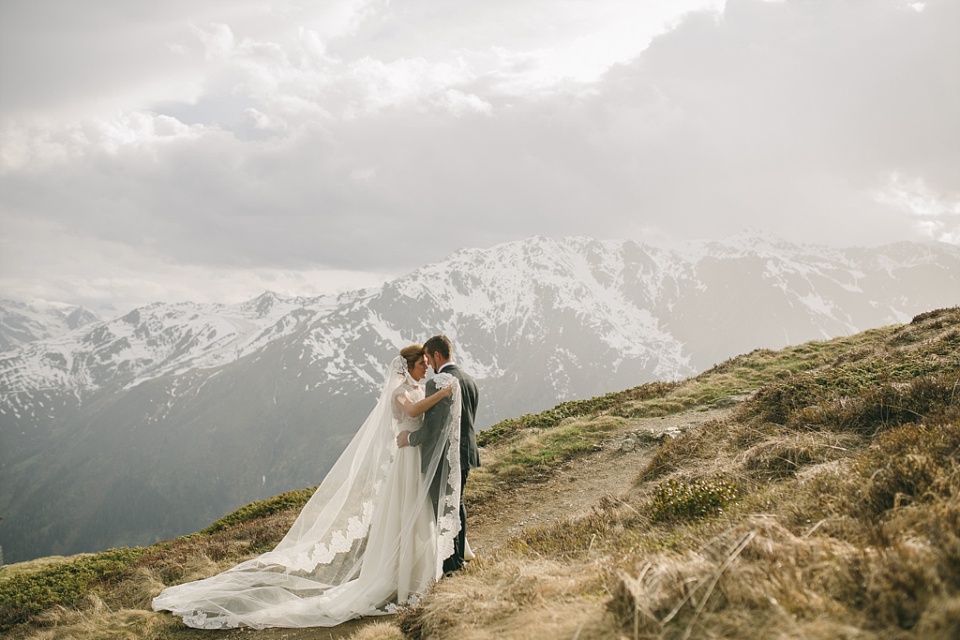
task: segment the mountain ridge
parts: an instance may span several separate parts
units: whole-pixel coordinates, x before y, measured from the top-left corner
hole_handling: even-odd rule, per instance
[[[441,331],[453,338],[458,361],[481,383],[480,427],[486,427],[505,417],[541,410],[563,400],[589,397],[647,381],[684,378],[757,344],[770,347],[887,324],[924,309],[960,303],[960,250],[954,247],[899,244],[882,250],[817,248],[743,235],[728,243],[691,244],[681,251],[626,241],[535,238],[484,249],[464,249],[375,289],[315,298],[285,298],[268,293],[238,305],[154,304],[77,331],[0,354],[0,508],[6,516],[0,538],[9,559],[151,542],[151,538],[193,530],[204,520],[254,499],[317,482],[367,411],[382,378],[382,368],[399,346]]]
[[[21,347],[32,342],[48,339],[95,322],[103,321],[99,315],[81,306],[58,303],[41,302],[27,303],[9,299],[0,299],[0,352]]]

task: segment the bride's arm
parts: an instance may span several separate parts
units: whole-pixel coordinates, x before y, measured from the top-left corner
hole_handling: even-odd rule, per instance
[[[405,402],[400,402],[399,405],[404,414],[411,418],[420,416],[436,404],[443,399],[451,396],[453,391],[453,384],[439,390],[435,393],[415,403]]]

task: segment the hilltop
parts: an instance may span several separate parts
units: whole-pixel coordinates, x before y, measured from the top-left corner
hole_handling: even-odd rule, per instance
[[[438,582],[421,605],[390,619],[357,622],[339,629],[203,632],[188,630],[168,615],[149,612],[149,601],[163,586],[208,575],[273,546],[280,538],[311,491],[290,492],[243,508],[198,533],[147,547],[5,567],[0,574],[0,630],[15,638],[247,638],[251,639],[530,638],[955,638],[960,631],[960,307],[921,314],[908,323],[774,351],[761,349],[728,360],[683,382],[653,383],[502,421],[480,435],[485,466],[472,475],[467,495],[471,541],[478,556],[461,575]]]
[[[373,289],[312,298],[287,298],[269,292],[239,304],[156,303],[0,354],[0,541],[8,562],[152,543],[195,531],[241,505],[316,483],[323,477],[369,411],[383,379],[383,368],[402,346],[440,332],[454,340],[457,360],[481,385],[478,428],[487,428],[506,418],[542,411],[562,402],[659,380],[681,380],[754,347],[776,348],[907,321],[919,312],[960,304],[960,247],[947,244],[902,243],[866,249],[795,244],[772,236],[748,233],[718,241],[665,246],[622,240],[534,237],[483,249],[466,248]]]

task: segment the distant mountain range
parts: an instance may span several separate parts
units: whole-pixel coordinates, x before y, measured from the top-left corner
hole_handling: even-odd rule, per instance
[[[82,307],[70,305],[42,303],[29,304],[8,300],[0,300],[0,352],[11,350],[33,342],[48,339],[95,322],[103,320],[98,315]]]
[[[902,243],[871,249],[840,249],[792,244],[773,237],[747,234],[722,241],[662,247],[627,241],[534,238],[483,249],[465,249],[375,289],[317,298],[284,298],[268,293],[240,305],[151,304],[109,321],[77,322],[75,327],[39,323],[35,333],[9,334],[6,321],[0,327],[12,348],[0,353],[0,540],[8,562],[40,556],[140,544],[193,531],[237,506],[320,481],[374,403],[385,365],[401,346],[443,331],[455,342],[455,359],[476,377],[481,391],[480,426],[577,398],[589,397],[655,380],[687,377],[731,356],[760,347],[774,348],[906,321],[922,311],[960,304],[960,249],[951,245]],[[40,312],[21,304],[19,314],[36,318]]]

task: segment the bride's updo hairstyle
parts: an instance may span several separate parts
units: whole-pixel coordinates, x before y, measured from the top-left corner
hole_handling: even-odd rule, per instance
[[[417,363],[417,362],[421,360],[424,354],[424,347],[417,343],[405,347],[400,350],[400,355],[406,360],[408,371],[412,370]]]

